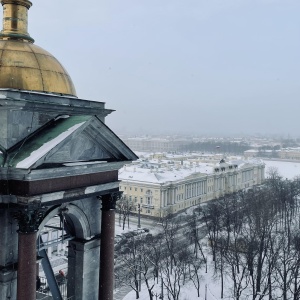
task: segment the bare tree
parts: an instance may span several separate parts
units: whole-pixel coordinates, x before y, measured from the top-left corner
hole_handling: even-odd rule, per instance
[[[182,252],[176,252],[172,257],[168,255],[164,255],[161,261],[161,265],[162,264],[160,268],[161,272],[161,276],[163,277],[163,283],[168,292],[168,300],[179,300],[181,290],[181,286],[183,285],[187,270],[186,265],[187,267],[189,256],[187,256],[186,249],[182,248]]]
[[[198,258],[198,251],[200,251],[201,256],[205,262],[206,259],[201,245],[201,233],[200,228],[202,224],[201,220],[199,216],[199,215],[194,212],[189,221],[187,225],[187,229],[185,231],[186,236],[190,238],[191,243],[193,244],[194,250],[193,250],[195,254],[196,258]]]
[[[130,214],[135,208],[135,206],[132,200],[129,200],[126,196],[122,196],[122,197],[117,203],[116,208],[123,221],[122,220],[123,226],[123,230],[125,229],[126,219],[128,223],[128,229],[129,227],[129,218]]]
[[[160,262],[162,258],[162,256],[164,252],[164,243],[163,245],[164,238],[162,233],[159,234],[155,236],[150,236],[146,239],[147,243],[148,253],[148,258],[152,265],[154,270],[153,269],[154,278],[158,281],[160,269]]]
[[[218,201],[214,201],[209,203],[201,209],[201,213],[206,226],[209,238],[209,242],[212,250],[213,258],[214,263],[216,259],[216,241],[218,240],[221,224],[222,209],[220,204]]]
[[[195,287],[197,291],[197,296],[200,297],[200,286],[201,280],[200,271],[203,267],[206,262],[202,259],[199,259],[194,257],[194,259],[191,259],[189,266],[189,273],[190,277],[189,277]]]
[[[232,280],[233,284],[232,291],[232,295],[235,300],[240,300],[242,296],[242,292],[247,289],[249,284],[248,273],[248,268],[246,263],[244,263],[242,254],[239,250],[239,252],[235,253],[235,251],[225,251],[223,254],[224,264],[223,268],[227,276]],[[237,257],[238,255],[239,259],[237,261]]]
[[[137,300],[139,297],[139,291],[140,293],[139,287],[141,271],[141,264],[139,248],[141,243],[141,241],[133,236],[129,238],[129,239],[127,244],[122,247],[119,253],[118,263],[123,267],[118,268],[118,275],[123,283],[131,287],[135,291]]]
[[[170,271],[172,274],[172,268],[173,266],[176,262],[175,257],[176,251],[178,248],[179,243],[178,242],[177,236],[179,232],[179,229],[180,225],[179,220],[169,215],[165,218],[163,219],[162,223],[163,231],[163,235],[167,251],[171,261],[167,261],[167,263],[170,263]]]

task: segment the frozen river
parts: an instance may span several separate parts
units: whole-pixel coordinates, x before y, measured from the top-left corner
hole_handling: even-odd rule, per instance
[[[280,175],[284,178],[292,179],[296,176],[300,176],[300,162],[274,161],[269,160],[265,160],[266,168],[266,177],[268,174],[268,169],[272,167],[273,167],[277,168]]]

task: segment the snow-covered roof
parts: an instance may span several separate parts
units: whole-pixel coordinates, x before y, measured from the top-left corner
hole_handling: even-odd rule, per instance
[[[283,148],[279,151],[290,152],[300,152],[300,147],[290,147],[286,148]]]
[[[212,174],[214,170],[214,164],[200,164],[197,166],[193,166],[189,167],[183,166],[179,168],[174,167],[169,169],[165,168],[143,168],[135,166],[127,166],[123,168],[119,171],[119,180],[137,181],[142,182],[162,184],[162,183],[182,180],[192,175],[197,176],[204,176],[208,174]]]
[[[126,181],[144,182],[156,184],[162,184],[168,182],[175,182],[186,179],[191,176],[200,176],[198,177],[214,174],[216,168],[225,167],[227,171],[229,166],[235,166],[239,169],[253,165],[264,165],[263,161],[256,159],[247,160],[237,159],[236,160],[224,161],[217,163],[204,163],[186,160],[180,163],[169,160],[162,160],[158,162],[158,160],[148,160],[140,161],[137,163],[123,167],[119,172],[119,180]]]

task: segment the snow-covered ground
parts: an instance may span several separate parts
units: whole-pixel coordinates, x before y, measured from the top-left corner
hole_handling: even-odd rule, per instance
[[[293,162],[269,160],[264,160],[264,162],[266,166],[265,168],[266,172],[266,178],[268,175],[268,169],[273,168],[277,168],[279,173],[283,178],[292,179],[297,176],[300,176],[300,162]]]
[[[213,268],[212,266],[208,267],[208,271],[207,275],[203,270],[201,274],[202,275],[200,291],[200,298],[197,297],[197,292],[191,281],[187,283],[181,287],[180,300],[194,300],[198,299],[205,300],[203,299],[212,300],[221,300],[220,281],[219,279],[215,278],[212,272]],[[300,176],[300,162],[274,161],[269,160],[265,160],[266,168],[266,178],[268,175],[268,170],[271,168],[276,168],[281,176],[284,178],[292,179],[297,176]],[[149,295],[145,284],[142,284],[142,288],[140,294],[140,300],[144,300],[149,299]],[[232,285],[230,284],[226,285],[225,283],[224,295],[223,299],[232,299],[232,291],[227,287]],[[161,291],[161,285],[159,284],[153,288],[154,295],[154,299],[159,299]],[[131,290],[122,300],[130,300],[135,299],[135,292]],[[167,293],[165,288],[164,291],[164,299],[167,299]],[[117,229],[119,233],[124,232],[120,229]]]
[[[208,266],[207,272],[206,274],[204,266],[200,272],[201,279],[200,288],[200,297],[198,297],[196,288],[191,281],[187,281],[184,285],[181,286],[179,300],[229,300],[233,300],[232,294],[232,290],[228,287],[232,285],[232,283],[227,285],[225,278],[224,287],[224,294],[222,299],[221,296],[221,284],[220,280],[214,276],[213,269],[214,271],[213,263],[209,255],[210,251],[207,246],[203,248],[205,254],[209,261]],[[141,286],[141,291],[139,295],[139,300],[149,300],[149,296],[147,288],[144,282]],[[160,299],[161,291],[161,283],[158,284],[154,283],[155,285],[152,291],[154,295],[153,299]],[[135,299],[136,294],[132,289],[122,300],[131,300]],[[163,289],[164,299],[168,299],[166,287]],[[150,287],[153,284],[153,280],[150,280]]]
[[[197,292],[195,287],[191,281],[187,282],[184,286],[181,286],[181,290],[179,298],[181,300],[197,300],[195,299],[204,300],[204,299],[211,300],[221,300],[221,295],[220,282],[216,279],[213,278],[213,274],[208,271],[208,273],[202,272],[201,274],[202,276],[200,288],[200,297],[197,296]],[[149,300],[149,296],[147,288],[145,284],[142,284],[141,289],[139,300]],[[154,295],[153,299],[160,299],[161,289],[160,283],[159,285],[154,286],[153,291]],[[136,292],[132,291],[126,295],[122,300],[131,300],[135,299],[135,293]],[[223,300],[234,299],[230,295],[230,291],[225,288]],[[164,299],[168,299],[167,294],[166,288],[164,288]],[[152,281],[149,283],[153,283]]]

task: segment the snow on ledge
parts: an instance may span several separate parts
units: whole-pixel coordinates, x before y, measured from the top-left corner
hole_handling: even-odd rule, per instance
[[[75,130],[85,123],[86,122],[82,122],[71,127],[66,131],[60,134],[56,137],[50,141],[44,144],[38,149],[33,151],[30,155],[30,156],[19,162],[16,166],[16,168],[24,168],[22,169],[30,168],[30,166],[45,155],[52,149],[65,139],[67,137],[72,134]]]

